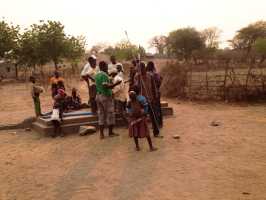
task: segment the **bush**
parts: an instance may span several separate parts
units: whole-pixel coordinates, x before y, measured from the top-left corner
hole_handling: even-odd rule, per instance
[[[178,63],[167,63],[165,67],[162,68],[161,73],[161,74],[163,78],[163,82],[161,88],[161,92],[163,96],[170,97],[185,97],[185,88],[187,81],[187,67]]]

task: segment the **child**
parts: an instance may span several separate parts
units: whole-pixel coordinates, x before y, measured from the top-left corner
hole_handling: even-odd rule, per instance
[[[72,110],[79,110],[81,107],[81,99],[76,88],[73,88],[72,90],[72,94],[69,98],[69,103],[68,108]]]
[[[64,135],[62,131],[61,130],[61,124],[63,121],[63,115],[65,99],[66,95],[64,90],[60,89],[59,88],[58,93],[54,98],[54,103],[53,110],[51,118],[54,128],[54,133],[53,131],[52,137],[55,137],[60,134],[61,137],[64,137]]]
[[[130,91],[129,95],[130,101],[129,101],[127,106],[129,115],[130,116],[129,129],[129,135],[130,137],[134,137],[134,141],[136,146],[136,150],[139,151],[140,151],[140,149],[139,145],[138,138],[142,138],[146,137],[149,144],[150,150],[151,151],[155,151],[158,149],[154,147],[153,146],[149,132],[148,126],[146,118],[146,114],[144,111],[144,106],[137,100],[137,96],[135,91]]]
[[[35,77],[31,76],[30,79],[31,84],[32,82],[31,87],[31,95],[33,99],[35,110],[36,117],[38,117],[42,115],[41,112],[40,97],[40,93],[41,93],[45,90],[41,87],[36,85],[36,81]]]

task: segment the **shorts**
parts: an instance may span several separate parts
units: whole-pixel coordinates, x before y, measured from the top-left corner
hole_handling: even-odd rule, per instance
[[[96,99],[98,111],[98,121],[99,125],[104,125],[106,121],[106,123],[108,126],[116,124],[115,123],[115,118],[114,105],[113,98],[110,96],[106,96],[101,94],[97,94]]]

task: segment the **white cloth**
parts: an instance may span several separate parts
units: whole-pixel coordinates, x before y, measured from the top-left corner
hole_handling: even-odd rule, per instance
[[[115,73],[117,71],[116,64],[114,64],[110,63],[109,65],[108,63],[108,72],[109,76],[111,73]]]
[[[53,121],[60,121],[59,113],[59,109],[53,109],[51,117],[52,122]]]
[[[111,63],[109,64],[108,65],[108,74],[115,73],[117,72],[117,67],[119,64],[122,68],[122,71],[124,71],[123,65],[120,63],[113,64]]]
[[[99,67],[97,66],[94,68],[93,69],[89,63],[87,63],[84,67],[81,73],[81,76],[85,76],[89,75],[90,77],[95,78],[96,75],[99,71]],[[90,80],[91,84],[95,84],[95,82],[91,81]]]
[[[116,75],[113,80],[113,82],[114,84],[120,81],[122,81],[119,85],[115,86],[112,91],[113,91],[115,101],[116,100],[125,101],[127,97],[126,93],[126,89],[124,81],[122,77],[118,75]]]

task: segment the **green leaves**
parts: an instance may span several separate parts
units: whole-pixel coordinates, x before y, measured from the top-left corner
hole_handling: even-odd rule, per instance
[[[0,21],[0,59],[6,58],[10,58],[8,57],[11,56],[12,52],[16,48],[17,42],[19,35],[19,27],[17,26],[10,25],[4,21]],[[10,55],[8,55],[9,53]]]
[[[175,31],[170,32],[168,37],[167,40],[169,51],[170,52],[178,57],[181,57],[186,60],[190,59],[193,51],[202,49],[205,45],[204,40],[201,36],[200,32],[193,28],[182,28],[184,29],[179,29]]]
[[[3,21],[0,21],[0,58],[7,58],[15,60],[16,64],[25,65],[30,67],[34,67],[39,65],[43,65],[51,61],[53,62],[56,68],[59,63],[64,59],[68,59],[72,62],[78,62],[78,60],[85,52],[85,41],[84,37],[67,36],[64,31],[64,26],[60,22],[52,21],[46,21],[48,22],[41,21],[37,24],[33,24],[21,34],[19,34],[19,27],[10,25]]]
[[[266,38],[260,38],[256,40],[254,47],[257,53],[261,54],[262,55],[266,56]]]
[[[140,53],[141,58],[145,56],[145,50],[143,47],[139,46],[139,47],[127,41],[121,41],[114,46],[116,47],[110,47],[106,48],[104,52],[109,55],[113,55],[119,60],[130,60],[137,57]]]

